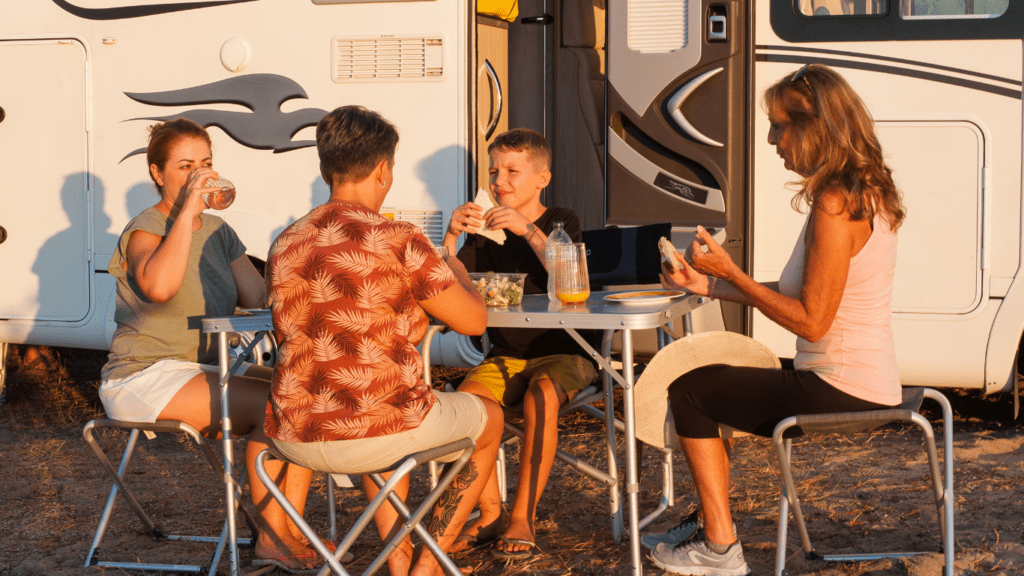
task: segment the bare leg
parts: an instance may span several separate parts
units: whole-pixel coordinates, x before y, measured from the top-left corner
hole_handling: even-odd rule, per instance
[[[472,524],[465,527],[461,533],[472,536],[478,535],[482,529],[489,527],[501,517],[502,506],[496,468],[491,473],[480,496],[479,503],[480,516]],[[470,544],[466,541],[457,541],[449,551],[456,552],[469,548]]]
[[[729,545],[736,541],[729,505],[729,459],[725,442],[718,438],[708,438],[696,439],[679,437],[682,448],[701,503],[705,534],[710,541],[716,544]]]
[[[277,483],[288,499],[295,507],[300,515],[304,515],[304,508],[313,471],[290,463],[284,476],[284,481]],[[257,365],[249,365],[245,373],[245,377],[257,378],[270,383],[273,375],[273,368]],[[306,538],[292,521],[290,517],[287,517],[287,523],[290,531],[295,538],[308,544]],[[259,451],[253,457],[253,462]],[[257,425],[262,429],[262,424]],[[255,477],[250,474],[250,478]]]
[[[385,502],[375,515],[374,520],[381,538],[385,542],[389,541],[404,523],[395,509],[389,502]],[[409,573],[413,553],[413,549],[410,539],[407,537],[396,551],[389,556],[388,563],[390,574],[394,576],[403,576]],[[367,476],[363,476],[362,480],[364,491],[369,502],[376,497],[380,490],[376,484]],[[394,492],[405,502],[409,489],[409,481],[407,475],[396,487]],[[387,480],[392,473],[381,474]]]
[[[469,526],[461,532],[465,534],[476,535],[483,528],[498,520],[502,512],[502,505],[496,469],[493,468],[488,478],[479,499],[480,516]],[[473,394],[484,397],[492,397],[488,389],[477,381],[467,381],[460,386],[459,391]],[[468,543],[458,542],[451,549],[452,553],[467,549]]]
[[[488,418],[484,431],[476,441],[476,449],[470,459],[451,484],[441,495],[428,526],[428,530],[445,552],[449,551],[469,515],[476,506],[485,485],[492,474],[496,456],[503,429],[503,415],[500,405],[495,401],[490,393],[485,390],[483,394],[477,394],[483,402]],[[433,554],[423,553],[419,558],[411,573],[414,576],[431,576],[441,571]],[[460,391],[473,393],[472,389]]]
[[[263,424],[271,383],[261,378],[239,376],[231,380],[231,413],[233,432],[248,436],[245,460],[253,502],[256,509],[256,520],[260,530],[255,547],[256,556],[262,558],[308,554],[309,548],[304,542],[294,537],[286,514],[255,475],[255,458],[267,445]],[[196,376],[182,388],[160,414],[161,419],[181,420],[195,427],[208,437],[217,438],[221,433],[219,374],[207,372]],[[312,472],[297,466],[272,463],[267,466],[269,473],[285,491],[298,510],[303,510]],[[314,560],[310,558],[285,563],[294,568],[312,567]]]
[[[545,377],[532,384],[524,397],[524,441],[520,458],[520,473],[514,501],[510,516],[510,524],[504,535],[508,538],[535,541],[534,527],[537,506],[543,492],[554,462],[558,438],[557,420],[559,407],[567,398],[560,386]],[[511,552],[528,550],[530,546],[510,543],[502,549]]]

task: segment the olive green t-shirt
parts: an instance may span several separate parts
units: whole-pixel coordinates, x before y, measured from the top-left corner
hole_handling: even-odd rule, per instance
[[[213,364],[217,362],[216,339],[210,339],[201,330],[201,318],[233,315],[237,302],[237,291],[230,263],[245,254],[245,247],[232,229],[219,217],[200,213],[201,227],[193,235],[185,277],[178,293],[165,304],[150,302],[125,270],[128,243],[132,233],[138,229],[165,238],[173,222],[152,206],[129,222],[121,236],[107,271],[115,277],[117,285],[115,319],[118,327],[114,334],[107,363],[102,370],[102,380],[125,378],[161,360],[170,359]]]

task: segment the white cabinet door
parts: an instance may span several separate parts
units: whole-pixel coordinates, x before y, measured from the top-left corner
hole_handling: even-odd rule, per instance
[[[3,280],[0,292],[0,318],[73,321],[83,319],[89,311],[90,253],[86,115],[85,54],[81,45],[71,40],[38,42],[0,42],[0,104],[5,114],[0,126],[0,225],[6,229],[9,238],[0,246]]]

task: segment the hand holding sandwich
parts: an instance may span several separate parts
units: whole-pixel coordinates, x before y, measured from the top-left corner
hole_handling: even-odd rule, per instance
[[[698,226],[691,249],[693,263],[691,264],[677,252],[666,255],[674,260],[677,270],[673,270],[668,262],[663,263],[663,272],[661,279],[663,286],[670,289],[682,289],[701,295],[716,297],[717,279],[729,281],[739,269],[728,254],[702,226]],[[703,247],[708,247],[706,252]]]
[[[485,224],[484,215],[484,210],[478,205],[473,202],[467,202],[467,203],[455,209],[450,220],[447,232],[456,237],[463,232],[468,233],[475,233]]]

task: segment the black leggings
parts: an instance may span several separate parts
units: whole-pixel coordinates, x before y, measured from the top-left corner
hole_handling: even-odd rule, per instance
[[[812,372],[794,370],[792,360],[783,360],[782,370],[721,365],[707,366],[693,370],[674,381],[667,390],[678,436],[685,438],[716,438],[720,436],[719,424],[725,424],[733,428],[765,437],[771,437],[775,427],[782,419],[799,414],[832,413],[881,409],[891,407],[860,399],[839,390]]]

